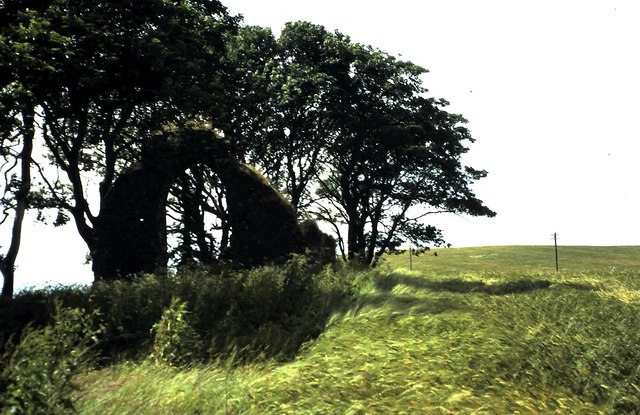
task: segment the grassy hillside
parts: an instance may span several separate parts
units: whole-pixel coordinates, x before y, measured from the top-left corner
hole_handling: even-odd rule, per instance
[[[428,275],[458,275],[467,273],[490,272],[538,272],[555,271],[555,254],[553,246],[498,246],[494,247],[482,247],[443,249],[433,249],[413,258],[413,270]],[[583,272],[587,271],[602,272],[610,272],[614,265],[618,271],[640,271],[640,246],[606,247],[579,246],[558,246],[559,269],[564,272]],[[409,260],[408,251],[398,255],[390,255],[385,257],[387,264],[394,268],[402,267],[409,268]]]
[[[360,290],[353,307],[332,317],[321,337],[307,344],[295,360],[284,364],[271,361],[237,365],[232,357],[207,366],[180,370],[164,366],[125,363],[82,376],[79,408],[83,414],[266,413],[428,414],[503,413],[640,413],[640,281],[636,272],[640,267],[640,247],[608,248],[564,247],[561,251],[565,272],[553,273],[553,252],[547,247],[496,247],[436,250],[414,259],[414,272],[406,269],[375,273],[359,283]],[[401,266],[408,257],[390,256],[386,264]],[[611,273],[612,264],[622,271]]]

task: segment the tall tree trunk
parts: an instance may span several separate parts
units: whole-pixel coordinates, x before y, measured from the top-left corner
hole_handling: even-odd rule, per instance
[[[224,252],[228,247],[229,246],[230,234],[230,229],[231,231],[228,221],[224,220],[223,221],[221,227],[221,233],[220,248],[220,252]]]
[[[35,111],[31,103],[26,103],[22,111],[23,125],[23,148],[20,156],[21,162],[21,169],[20,186],[15,195],[16,203],[10,246],[6,255],[0,262],[0,271],[3,275],[4,283],[2,291],[2,297],[9,298],[13,297],[15,270],[15,265],[20,247],[21,241],[23,220],[28,206],[28,198],[31,185],[31,159],[33,147],[33,142],[35,133],[34,122]]]
[[[394,217],[393,222],[391,228],[387,231],[386,236],[381,242],[379,250],[375,254],[371,263],[372,267],[376,267],[380,259],[383,254],[387,249],[391,243],[392,239],[396,234],[398,227],[405,216],[410,206],[410,203],[406,203],[403,207],[402,212]]]
[[[351,214],[347,225],[348,225],[347,239],[348,259],[350,262],[357,261],[364,262],[365,258],[364,231],[364,227],[363,218],[360,218],[357,213],[352,216]]]
[[[348,224],[347,237],[347,256],[349,262],[354,261],[357,255],[357,233],[355,224],[350,220]]]
[[[379,221],[378,221],[377,216],[373,221],[372,219],[371,228],[372,228],[371,233],[370,239],[367,243],[366,252],[366,264],[374,266],[374,257],[376,252],[375,250],[378,240],[378,236],[379,234],[378,229],[378,225]]]

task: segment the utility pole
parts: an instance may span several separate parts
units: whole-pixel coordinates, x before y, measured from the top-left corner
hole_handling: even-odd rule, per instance
[[[558,235],[559,234],[555,233],[553,235],[555,251],[555,262],[556,272],[560,271],[559,270],[558,251],[557,239]]]

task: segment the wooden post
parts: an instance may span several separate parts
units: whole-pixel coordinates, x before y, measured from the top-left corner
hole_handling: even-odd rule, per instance
[[[555,260],[556,272],[560,271],[559,270],[558,252],[557,239],[557,233],[554,233],[553,236],[554,240],[555,254]]]

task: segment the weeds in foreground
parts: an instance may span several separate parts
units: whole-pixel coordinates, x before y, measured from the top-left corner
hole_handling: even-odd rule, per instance
[[[225,359],[234,362],[275,359],[286,360],[295,356],[301,345],[321,333],[327,320],[334,311],[348,303],[354,292],[350,281],[350,272],[346,268],[318,270],[308,264],[304,257],[296,257],[282,267],[268,266],[246,271],[224,271],[214,276],[202,270],[186,270],[171,278],[142,276],[131,281],[100,282],[89,288],[54,289],[48,296],[45,289],[36,295],[29,293],[17,297],[13,303],[1,304],[8,313],[0,315],[0,337],[5,339],[13,337],[18,344],[13,349],[3,340],[2,349],[7,349],[0,385],[4,405],[15,413],[60,413],[73,410],[71,379],[87,368],[84,360],[89,350],[84,336],[101,331],[100,341],[95,350],[100,355],[99,364],[117,363],[127,356],[141,362],[146,357],[160,366],[182,367]],[[25,309],[39,310],[29,325],[12,324],[8,319]],[[71,303],[80,307],[72,309],[65,308],[64,299],[72,299]],[[45,312],[53,308],[61,310],[52,317]],[[227,371],[226,384],[232,371],[230,366]]]
[[[174,297],[169,306],[163,313],[160,321],[152,327],[152,331],[155,332],[153,346],[150,358],[155,364],[167,364],[171,366],[182,366],[193,363],[201,347],[198,335],[192,327],[188,320],[187,303],[183,302],[178,298]]]
[[[63,414],[76,412],[72,393],[78,389],[73,379],[89,369],[94,361],[93,347],[97,342],[98,330],[94,329],[92,318],[79,309],[68,309],[57,306],[53,317],[54,323],[39,329],[29,327],[25,329],[19,342],[13,347],[9,346],[3,359],[5,365],[0,377],[1,388],[0,393],[0,412],[16,414]]]
[[[234,348],[242,353],[242,358],[250,358],[260,355],[270,358],[291,359],[303,343],[321,333],[330,315],[347,304],[354,295],[354,280],[358,274],[343,266],[318,269],[308,264],[304,257],[296,257],[284,266],[267,266],[245,271],[220,270],[216,275],[203,268],[183,270],[173,277],[167,278],[144,275],[129,281],[99,281],[88,287],[57,288],[19,295],[10,303],[0,303],[0,342],[3,346],[10,336],[19,337],[22,329],[29,323],[35,328],[45,327],[50,321],[54,302],[59,301],[63,306],[79,308],[98,316],[96,323],[104,329],[98,348],[103,365],[125,359],[142,360],[151,353],[160,330],[166,344],[169,327],[161,327],[173,319],[176,324],[188,323],[194,340],[189,357],[179,352],[181,361],[210,361]],[[176,297],[184,304],[173,310],[171,301]],[[172,335],[185,335],[174,331]]]
[[[473,275],[429,278],[408,271],[364,277],[352,307],[334,314],[320,337],[307,343],[294,361],[279,363],[271,361],[227,366],[225,361],[168,373],[171,369],[117,366],[87,378],[94,390],[114,389],[98,398],[94,394],[82,397],[83,413],[101,412],[119,408],[125,413],[246,413],[250,414],[367,413],[431,413],[454,414],[477,413],[554,413],[559,414],[636,413],[640,411],[638,396],[640,352],[635,348],[640,340],[638,303],[615,297],[629,275],[561,274],[550,273]],[[137,393],[136,402],[143,402],[150,397],[157,399],[153,411],[131,406],[121,397]],[[117,387],[105,379],[116,377]],[[163,383],[160,391],[154,387],[158,382]]]
[[[640,371],[639,367],[640,283],[633,273],[587,273],[519,272],[463,273],[425,276],[408,270],[354,272],[346,269],[310,271],[298,262],[285,269],[269,267],[239,274],[210,275],[193,271],[168,280],[145,277],[121,287],[116,285],[110,298],[105,287],[97,287],[90,302],[103,313],[115,312],[100,321],[110,326],[106,339],[126,341],[128,334],[135,333],[146,347],[144,352],[169,357],[135,363],[120,360],[100,370],[85,373],[75,378],[86,387],[75,395],[80,413],[122,414],[217,413],[275,414],[342,413],[436,413],[447,414],[484,413],[554,413],[558,414],[639,413]],[[172,356],[179,358],[193,348],[200,357],[187,364],[172,362]],[[164,302],[161,307],[149,302],[154,294]],[[192,328],[199,341],[180,341],[190,337]],[[155,338],[148,330],[156,323]]]

